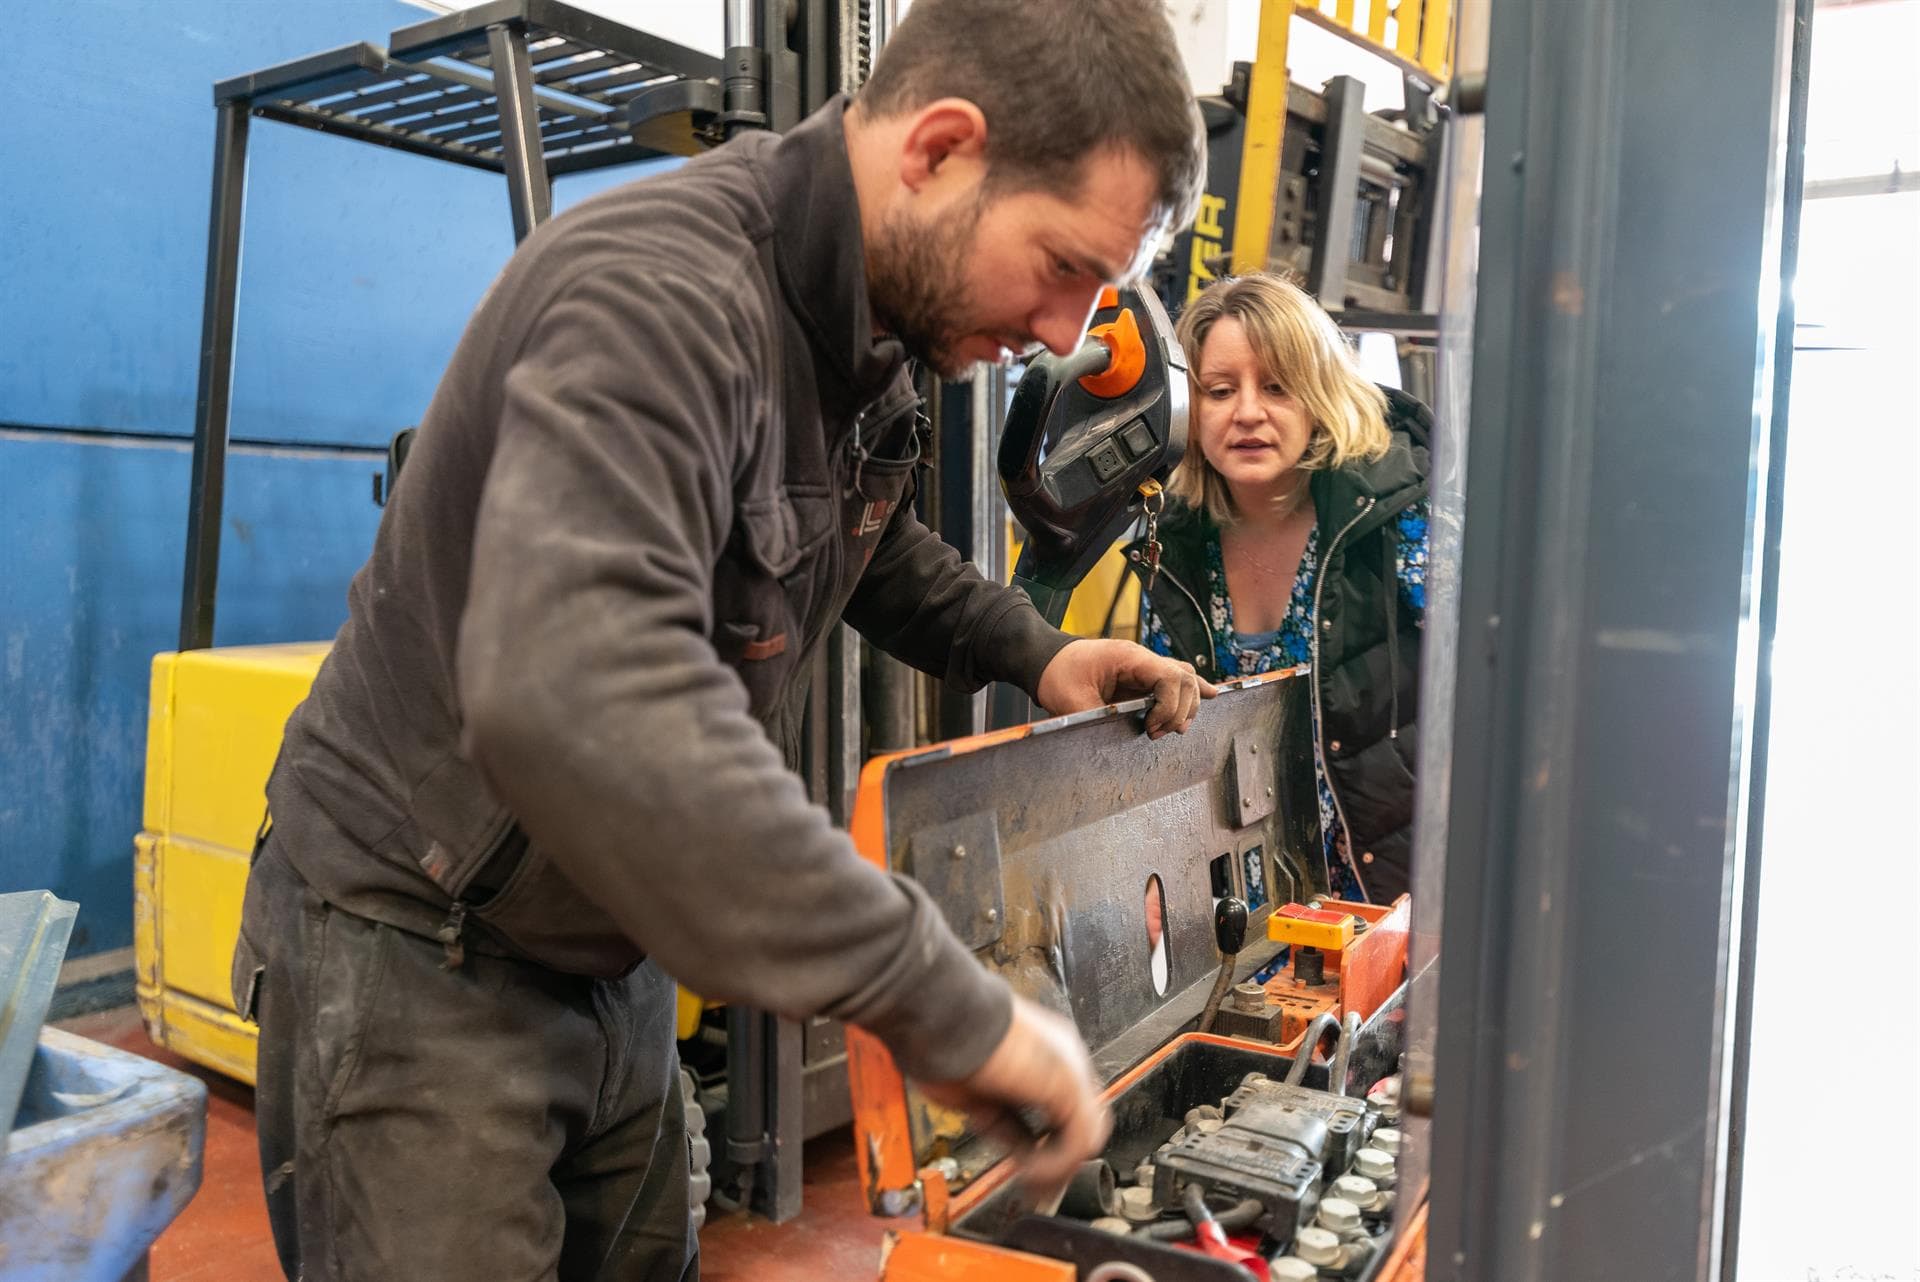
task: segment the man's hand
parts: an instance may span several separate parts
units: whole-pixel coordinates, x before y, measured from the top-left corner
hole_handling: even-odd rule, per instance
[[[949,1084],[921,1084],[923,1092],[941,1104],[968,1110],[978,1131],[998,1133],[1012,1140],[1015,1160],[1029,1189],[1043,1197],[1060,1191],[1082,1163],[1100,1154],[1112,1128],[1111,1114],[1101,1098],[1088,1055],[1077,1031],[1069,1021],[1015,994],[1011,1024],[996,1049],[972,1076]],[[1045,1124],[1045,1134],[1035,1143],[1013,1119],[1017,1111]]]
[[[1063,647],[1042,672],[1038,685],[1038,703],[1051,714],[1060,716],[1151,693],[1155,701],[1147,716],[1147,732],[1152,739],[1170,732],[1183,732],[1190,726],[1201,699],[1215,697],[1218,689],[1198,676],[1193,665],[1158,655],[1135,643],[1110,639],[1078,639]]]

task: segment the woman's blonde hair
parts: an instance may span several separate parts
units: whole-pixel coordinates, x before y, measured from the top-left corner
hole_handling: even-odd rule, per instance
[[[1383,456],[1391,446],[1384,393],[1361,373],[1352,347],[1313,297],[1275,273],[1258,273],[1218,280],[1187,305],[1175,329],[1189,364],[1192,411],[1196,418],[1202,390],[1199,381],[1200,357],[1209,332],[1223,316],[1239,321],[1264,373],[1291,393],[1306,411],[1312,427],[1309,443],[1297,466],[1302,470],[1330,469]],[[1228,486],[1202,454],[1197,439],[1191,439],[1186,454],[1170,478],[1169,492],[1191,507],[1203,510],[1219,525],[1230,525],[1238,516]]]

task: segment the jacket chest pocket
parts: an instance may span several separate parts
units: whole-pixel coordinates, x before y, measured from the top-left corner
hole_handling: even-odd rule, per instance
[[[849,460],[846,482],[839,497],[841,530],[845,551],[834,599],[836,609],[843,608],[876,552],[887,529],[903,504],[913,502],[915,470],[922,456],[917,432],[896,429],[879,434],[884,441],[891,437],[889,450]],[[906,415],[900,415],[895,424],[908,420]]]
[[[842,579],[840,601],[849,596],[877,550],[886,529],[895,517],[901,504],[912,500],[909,486],[915,461],[908,461],[884,465],[869,463],[863,471],[859,488],[846,495],[841,504],[842,533],[847,552]]]
[[[744,501],[738,506],[732,539],[715,570],[713,646],[721,660],[736,670],[747,690],[753,715],[763,721],[774,712],[809,642],[807,631],[817,610],[824,547],[831,535],[832,503],[824,488],[813,494],[796,487],[777,497]]]

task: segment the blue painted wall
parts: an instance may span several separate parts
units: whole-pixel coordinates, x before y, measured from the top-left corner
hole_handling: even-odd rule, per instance
[[[131,840],[140,823],[149,659],[175,644],[206,251],[215,80],[361,39],[383,44],[389,31],[432,15],[396,0],[12,0],[0,81],[0,890],[46,887],[82,904],[70,955],[80,956],[131,944]],[[470,310],[513,248],[501,178],[263,121],[253,121],[232,428],[235,437],[289,445],[237,450],[228,475],[218,641],[227,644],[330,637],[344,616],[345,586],[370,545],[379,515],[368,495],[376,448],[421,414]],[[563,181],[558,206],[639,174],[631,169]]]

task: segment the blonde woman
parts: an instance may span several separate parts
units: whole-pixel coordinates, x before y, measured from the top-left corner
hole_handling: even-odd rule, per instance
[[[1420,635],[1424,615],[1430,414],[1417,400],[1365,380],[1345,339],[1313,298],[1280,277],[1262,274],[1219,281],[1188,305],[1177,326],[1193,380],[1191,432],[1186,458],[1173,475],[1160,570],[1142,596],[1142,640],[1151,650],[1191,662],[1208,679],[1224,679],[1310,664],[1317,788],[1328,881],[1340,897],[1386,903],[1408,888]],[[1129,548],[1129,565],[1143,571],[1142,546]]]

